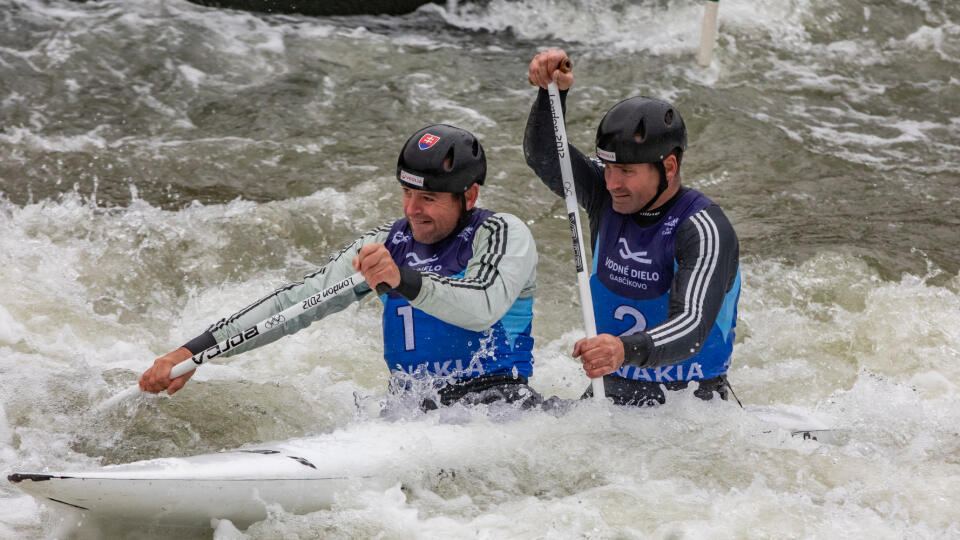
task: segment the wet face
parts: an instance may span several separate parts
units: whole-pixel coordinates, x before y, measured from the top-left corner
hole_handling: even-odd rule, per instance
[[[619,164],[605,161],[604,174],[606,186],[612,197],[612,205],[615,212],[626,214],[632,214],[641,210],[656,196],[660,183],[660,173],[656,165],[651,163]],[[666,202],[678,192],[680,183],[679,166],[676,156],[671,154],[662,161],[667,181],[667,188],[649,208],[655,209]]]
[[[615,212],[626,214],[632,214],[642,209],[656,194],[660,180],[659,172],[655,166],[649,163],[629,164],[621,164],[605,162],[604,175],[607,189],[610,193],[613,200],[612,205]]]
[[[409,223],[415,240],[422,243],[431,244],[441,241],[452,233],[455,229],[462,211],[460,198],[451,193],[424,191],[403,187],[403,212]]]

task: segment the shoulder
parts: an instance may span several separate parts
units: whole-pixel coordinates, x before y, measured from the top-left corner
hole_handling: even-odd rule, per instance
[[[677,246],[688,245],[718,246],[722,249],[736,247],[738,242],[735,230],[722,209],[716,204],[711,202],[708,206],[690,215],[677,226]]]
[[[482,231],[486,227],[490,232],[498,230],[512,237],[523,236],[532,238],[532,234],[524,221],[512,214],[506,213],[492,213],[483,223],[480,227]]]
[[[372,243],[383,243],[387,239],[392,227],[396,222],[388,222],[365,232],[360,236],[344,245],[341,250],[335,253],[330,256],[330,261],[335,261],[339,259],[347,252],[355,252],[365,245]]]
[[[512,214],[501,212],[495,212],[487,220],[496,219],[512,227],[524,230],[528,230],[526,224],[519,218]]]
[[[519,251],[536,250],[533,236],[526,224],[520,218],[508,213],[492,213],[478,225],[473,241],[475,254],[486,251]]]
[[[699,191],[691,189],[687,192],[691,198],[691,204],[695,210],[683,220],[682,225],[689,227],[693,223],[712,223],[719,227],[732,229],[732,225],[722,209],[718,204]]]
[[[382,243],[388,236],[391,230],[392,230],[398,226],[405,226],[406,222],[405,218],[400,220],[385,223],[366,232],[359,237],[355,242],[360,244],[375,243]]]

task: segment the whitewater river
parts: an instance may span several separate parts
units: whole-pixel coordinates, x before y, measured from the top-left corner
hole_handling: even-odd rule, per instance
[[[492,0],[453,11],[434,5],[402,17],[317,18],[261,15],[205,8],[179,0],[104,1],[0,0],[0,472],[74,470],[163,456],[184,456],[342,430],[356,430],[387,448],[419,445],[424,459],[395,463],[399,482],[387,491],[347,490],[332,508],[301,516],[277,511],[245,530],[224,521],[190,532],[129,524],[96,524],[37,501],[0,479],[0,538],[809,538],[936,539],[960,537],[960,4],[953,0],[722,0],[715,60],[706,70],[695,63],[703,4],[692,0]],[[561,417],[545,413],[414,415],[391,423],[376,416],[388,376],[381,354],[380,303],[372,298],[278,343],[202,369],[175,398],[140,397],[104,407],[110,397],[130,386],[154,359],[287,280],[299,279],[359,233],[400,216],[400,192],[394,177],[397,153],[406,136],[427,123],[448,122],[477,132],[486,148],[490,170],[480,205],[524,218],[537,240],[540,256],[534,326],[536,365],[531,384],[544,394],[575,398],[588,384],[569,351],[583,333],[563,204],[543,187],[522,160],[522,131],[535,92],[526,82],[527,63],[538,50],[563,46],[575,61],[576,84],[567,102],[571,143],[589,151],[597,123],[610,105],[632,94],[658,95],[677,104],[690,131],[682,178],[723,206],[740,235],[743,288],[730,381],[746,408],[679,395],[667,406],[645,411],[583,402]],[[813,416],[847,435],[835,445],[795,439],[759,414],[759,409]],[[449,428],[463,432],[454,458],[431,464],[428,433]]]

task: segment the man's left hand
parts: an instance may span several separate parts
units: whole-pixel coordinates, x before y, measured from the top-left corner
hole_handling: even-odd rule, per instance
[[[389,252],[383,244],[369,244],[362,247],[352,262],[355,270],[360,271],[372,289],[376,289],[379,284],[385,283],[391,288],[396,288],[401,283],[401,277],[399,269]]]
[[[595,378],[614,372],[623,365],[625,353],[623,343],[619,338],[609,334],[601,334],[595,337],[581,339],[574,346],[573,357],[580,359],[588,377]]]

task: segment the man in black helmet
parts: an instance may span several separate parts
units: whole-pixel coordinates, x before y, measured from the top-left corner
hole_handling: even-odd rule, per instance
[[[589,216],[593,253],[593,271],[590,279],[598,336],[576,342],[572,356],[580,358],[588,377],[604,377],[605,393],[618,404],[647,406],[665,402],[664,390],[680,390],[696,380],[696,396],[710,400],[714,392],[726,400],[729,387],[726,377],[733,345],[740,280],[737,236],[720,207],[695,190],[681,186],[680,166],[686,145],[686,130],[678,110],[665,101],[644,97],[632,97],[612,106],[599,125],[596,138],[596,159],[589,159],[570,144],[570,155],[577,198]],[[563,102],[573,82],[573,72],[559,69],[569,64],[565,52],[555,49],[536,54],[529,67],[529,82],[541,87],[528,119],[524,143],[526,161],[546,185],[560,197],[563,193],[547,87],[555,79]]]
[[[308,298],[360,270],[366,280],[349,295],[340,295],[299,317],[283,323],[283,333],[291,334],[369,294],[373,283],[385,308],[383,315],[384,356],[392,375],[390,389],[397,392],[420,391],[421,407],[429,409],[459,401],[464,403],[521,402],[523,406],[538,405],[541,397],[526,384],[533,365],[531,327],[537,256],[533,238],[524,223],[511,214],[495,213],[475,206],[487,170],[483,147],[471,132],[443,124],[422,128],[406,141],[398,159],[396,175],[402,189],[404,217],[368,232],[331,257],[329,263],[298,282],[286,285],[233,315],[219,321],[179,349],[161,357],[140,378],[140,388],[147,392],[177,392],[193,373],[169,380],[171,366],[246,328]],[[227,356],[269,343],[283,335],[276,331],[229,350]]]

